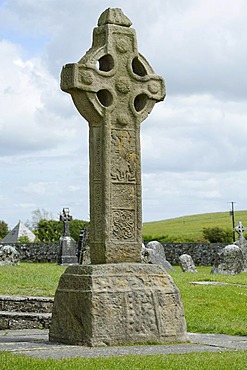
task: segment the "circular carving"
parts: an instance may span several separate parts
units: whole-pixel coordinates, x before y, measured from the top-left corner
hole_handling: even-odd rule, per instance
[[[124,77],[120,78],[119,79],[116,83],[116,87],[118,91],[124,94],[127,94],[130,90],[130,84],[128,79]]]
[[[120,114],[117,118],[117,123],[122,126],[124,126],[128,125],[129,121],[129,118],[127,114]]]
[[[117,50],[121,53],[126,53],[128,50],[128,44],[125,40],[121,40],[121,39],[117,41],[116,46]]]
[[[92,73],[88,71],[85,71],[81,73],[81,77],[82,83],[87,84],[85,85],[89,85],[92,84],[93,80],[93,75]]]
[[[148,88],[151,93],[156,94],[159,90],[160,87],[158,82],[156,81],[152,81],[148,84]]]

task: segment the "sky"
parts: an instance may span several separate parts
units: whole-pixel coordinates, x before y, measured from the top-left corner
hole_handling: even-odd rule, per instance
[[[78,62],[91,46],[93,28],[97,26],[98,17],[107,8],[121,8],[126,16],[132,21],[132,26],[136,31],[139,52],[146,57],[156,73],[165,79],[167,95],[164,101],[156,104],[150,115],[141,125],[142,190],[143,222],[161,220],[188,215],[230,210],[232,200],[237,211],[247,209],[247,6],[246,0],[96,0],[0,0],[0,218],[12,229],[18,222],[32,219],[32,212],[38,209],[48,211],[55,220],[64,207],[69,207],[73,218],[89,220],[89,194],[88,123],[80,115],[74,106],[70,95],[60,91],[60,75],[63,64]]]

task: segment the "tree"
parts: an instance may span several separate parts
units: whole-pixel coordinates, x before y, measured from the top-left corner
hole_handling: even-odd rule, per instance
[[[38,223],[36,229],[34,232],[38,239],[42,242],[58,242],[60,237],[62,236],[63,224],[63,223],[64,222],[60,221],[41,219]],[[73,239],[77,242],[78,242],[81,230],[86,226],[90,225],[87,221],[79,220],[75,219],[70,222],[70,234]]]
[[[24,235],[22,236],[20,236],[17,241],[17,243],[23,244],[27,244],[31,242],[30,241],[28,237],[29,236]]]
[[[35,228],[34,232],[40,242],[58,242],[62,234],[62,222],[60,221],[42,219],[37,223],[36,230]]]
[[[4,238],[8,233],[8,226],[6,222],[2,220],[0,220],[0,240]]]
[[[229,229],[225,229],[218,227],[213,227],[211,228],[203,228],[203,235],[207,241],[208,240],[211,243],[231,243],[233,242],[232,237],[232,231]]]
[[[32,219],[31,221],[27,220],[25,223],[25,225],[33,229],[36,229],[38,224],[41,220],[52,220],[53,218],[52,213],[43,209],[38,208],[31,212],[32,214]]]

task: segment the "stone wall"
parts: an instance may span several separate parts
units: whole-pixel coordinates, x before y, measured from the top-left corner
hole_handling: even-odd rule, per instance
[[[166,258],[172,265],[179,265],[179,256],[183,254],[187,254],[191,256],[193,260],[195,265],[200,266],[209,266],[213,265],[216,253],[220,250],[224,248],[227,244],[223,244],[219,243],[215,244],[200,243],[202,244],[194,243],[161,243],[164,247]]]
[[[162,243],[164,247],[166,258],[172,265],[179,265],[179,256],[183,254],[190,254],[196,266],[208,266],[213,265],[213,263],[216,253],[228,244],[212,244],[200,243],[202,244],[194,243]],[[18,243],[10,245],[17,247],[16,248],[20,254],[21,260],[23,262],[56,262],[58,248],[58,244],[54,243],[37,243],[23,244]],[[7,245],[0,243],[0,245]]]
[[[14,244],[7,244],[13,246],[17,249],[16,250],[20,253],[20,256],[21,262],[56,262],[57,257],[58,245],[59,244],[53,243],[32,243],[26,244],[16,243]],[[0,246],[5,245],[7,245],[0,242]]]

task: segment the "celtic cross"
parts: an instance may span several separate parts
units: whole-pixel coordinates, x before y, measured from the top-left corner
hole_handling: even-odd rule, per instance
[[[240,220],[237,224],[238,225],[234,228],[237,233],[238,233],[239,239],[241,241],[245,240],[244,236],[244,232],[247,230],[246,226],[245,228]]]
[[[161,77],[157,76],[145,58],[138,52],[135,31],[131,26],[131,22],[119,8],[113,9],[109,8],[102,13],[98,21],[98,26],[94,29],[92,46],[82,59],[78,63],[68,64],[63,67],[61,78],[61,89],[71,94],[74,103],[79,112],[89,123],[90,193],[90,251],[92,264],[131,262],[141,262],[142,229],[141,164],[140,155],[140,124],[150,113],[155,103],[164,99],[165,95],[164,81]]]

